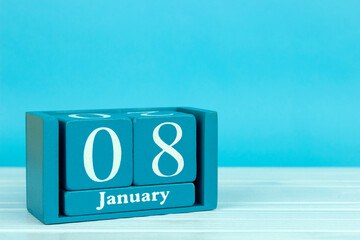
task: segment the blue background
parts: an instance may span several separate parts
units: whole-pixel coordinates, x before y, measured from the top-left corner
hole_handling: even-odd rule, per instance
[[[219,166],[360,166],[360,1],[309,1],[268,0],[247,1],[211,0],[188,1],[184,0],[164,1],[99,1],[86,0],[64,1],[58,0],[32,1],[0,0],[0,166],[25,166],[25,111],[46,110],[166,106],[194,106],[219,111]]]

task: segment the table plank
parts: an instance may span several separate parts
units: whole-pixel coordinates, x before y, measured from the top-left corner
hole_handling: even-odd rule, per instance
[[[27,239],[107,239],[124,238],[139,239],[154,237],[158,239],[241,239],[345,239],[360,238],[360,168],[219,168],[219,207],[213,211],[122,219],[64,224],[52,225],[44,225],[27,212],[25,202],[25,168],[0,168],[0,238]]]

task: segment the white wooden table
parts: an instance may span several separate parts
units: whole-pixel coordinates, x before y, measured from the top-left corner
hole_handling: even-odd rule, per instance
[[[360,239],[360,168],[219,168],[219,208],[213,211],[145,217],[52,225],[44,225],[27,212],[25,204],[25,168],[0,168],[0,239],[32,239],[36,240],[45,239],[84,239],[88,240],[97,239],[179,239],[183,240],[190,239],[297,239]]]

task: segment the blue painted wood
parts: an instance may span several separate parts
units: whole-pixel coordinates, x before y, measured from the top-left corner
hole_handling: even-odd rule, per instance
[[[217,204],[217,113],[213,111],[191,108],[141,108],[139,109],[116,109],[94,110],[70,111],[31,112],[27,113],[27,143],[41,139],[42,145],[38,142],[35,144],[27,144],[27,198],[29,198],[27,205],[28,211],[44,223],[48,224],[83,221],[130,217],[174,213],[210,210],[216,208]],[[59,129],[59,122],[56,116],[64,113],[68,114],[83,113],[104,113],[121,114],[132,111],[178,111],[194,115],[196,119],[197,139],[197,178],[194,183],[195,187],[195,201],[194,206],[163,209],[158,209],[128,212],[77,216],[66,216],[60,213],[59,208]],[[43,175],[38,176],[36,172]],[[43,193],[38,196],[37,193]]]
[[[76,191],[60,191],[60,198],[61,210],[64,215],[69,216],[109,213],[120,212],[137,211],[149,209],[163,209],[167,208],[191,206],[194,204],[195,198],[195,189],[193,183],[179,183],[177,184],[173,184],[141,186],[134,186],[128,187],[90,190]]]
[[[128,115],[133,119],[134,135],[134,185],[146,185],[185,182],[193,182],[196,178],[196,121],[194,115],[178,112],[160,111],[158,112],[146,112],[131,114]],[[154,158],[159,157],[157,164],[153,165]],[[154,134],[158,136],[157,142],[154,141]],[[158,169],[154,172],[154,167]],[[167,151],[163,152],[164,148]]]
[[[59,162],[58,160],[59,152],[58,148],[59,144],[59,140],[58,136],[59,128],[58,122],[56,118],[41,112],[33,112],[32,114],[28,113],[26,115],[26,139],[29,144],[26,148],[26,169],[27,186],[26,190],[27,196],[27,206],[29,211],[41,221],[45,223],[51,222],[54,219],[58,218],[59,214]]]
[[[89,114],[76,115],[72,114],[55,115],[58,117],[60,130],[59,135],[60,143],[59,147],[60,153],[60,181],[61,187],[67,190],[80,190],[102,188],[131,186],[133,179],[133,136],[132,121],[124,115],[114,114],[93,115]],[[92,133],[95,140],[87,146],[92,146],[91,156],[92,164],[87,164],[92,166],[95,181],[90,178],[84,167],[84,163],[83,156],[86,143]],[[115,134],[120,148],[118,155],[120,165],[117,169],[116,175],[110,176],[110,173],[113,168],[114,143],[112,141],[111,134],[105,130],[111,131]],[[104,181],[101,180],[108,179],[109,175],[111,179]],[[101,129],[97,132],[93,132],[99,129]]]

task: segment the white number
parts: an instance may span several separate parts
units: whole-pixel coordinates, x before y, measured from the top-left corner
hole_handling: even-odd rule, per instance
[[[173,113],[159,114],[153,114],[158,112],[160,111],[143,111],[141,112],[127,112],[127,114],[140,114],[142,116],[169,116],[174,115]]]
[[[99,118],[97,117],[96,116],[99,116],[101,118],[108,118],[112,116],[106,114],[90,113],[85,113],[83,114],[72,114],[68,115],[69,117],[82,119],[93,118],[94,118],[95,115],[95,119],[96,118]],[[84,116],[79,116],[82,115]]]
[[[90,179],[91,179],[96,182],[105,182],[112,179],[117,173],[119,169],[121,161],[121,147],[119,139],[115,132],[112,129],[104,127],[100,127],[92,131],[90,135],[88,137],[85,144],[84,153],[83,158],[84,156],[84,165],[86,172]],[[111,138],[113,146],[113,162],[112,169],[108,177],[104,179],[99,179],[96,175],[94,170],[93,161],[93,146],[95,137],[97,133],[102,130],[107,131],[109,134]]]
[[[177,124],[172,122],[164,122],[156,127],[153,132],[153,137],[154,141],[162,150],[154,159],[152,163],[152,168],[155,174],[161,177],[172,177],[178,175],[182,170],[184,166],[184,161],[182,155],[173,148],[174,145],[179,142],[182,137],[182,131],[181,127]],[[174,174],[170,175],[165,175],[160,172],[158,164],[160,158],[165,151],[169,154],[177,161],[178,165],[177,170]],[[162,126],[164,126],[165,125],[171,125],[175,127],[176,131],[176,137],[172,144],[169,145],[162,141],[162,140],[159,135],[159,131]]]

